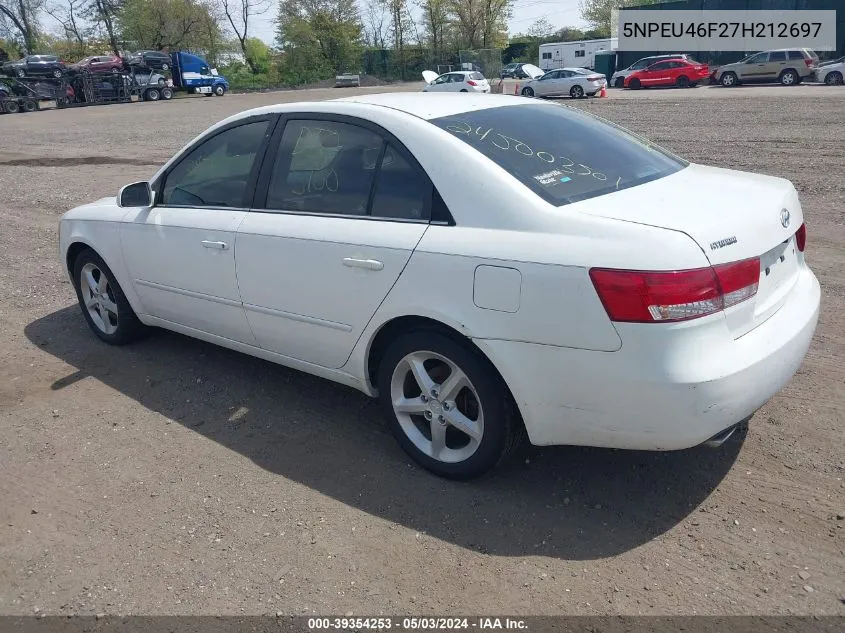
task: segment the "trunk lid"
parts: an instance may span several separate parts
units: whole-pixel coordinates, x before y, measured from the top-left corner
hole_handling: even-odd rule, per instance
[[[692,164],[677,173],[642,185],[578,203],[579,209],[587,214],[668,229],[684,233],[696,242],[712,266],[759,256],[761,269],[758,290],[755,297],[726,310],[729,326],[735,337],[739,337],[766,320],[782,306],[796,280],[804,258],[795,244],[795,233],[803,222],[803,212],[794,186],[786,179]]]

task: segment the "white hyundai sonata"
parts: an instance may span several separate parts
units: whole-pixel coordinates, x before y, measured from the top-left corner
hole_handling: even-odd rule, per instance
[[[420,464],[443,477],[465,478],[480,474],[507,456],[525,434],[534,445],[565,444],[666,451],[721,442],[791,379],[807,352],[817,321],[821,288],[804,260],[806,233],[797,192],[788,180],[688,163],[643,139],[576,109],[508,96],[405,93],[269,106],[231,116],[194,139],[146,182],[127,185],[117,195],[66,212],[60,223],[61,259],[75,287],[83,315],[97,337],[110,344],[132,341],[147,326],[160,326],[351,386],[380,399],[399,444]]]

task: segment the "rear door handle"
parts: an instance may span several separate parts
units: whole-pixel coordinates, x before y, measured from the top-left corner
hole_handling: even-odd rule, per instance
[[[212,241],[204,240],[200,243],[206,248],[221,250],[225,250],[228,247],[226,243],[221,241]]]
[[[369,270],[379,271],[384,268],[383,262],[376,260],[370,259],[348,258],[349,257],[343,259],[343,264],[348,267],[352,267],[361,268]]]

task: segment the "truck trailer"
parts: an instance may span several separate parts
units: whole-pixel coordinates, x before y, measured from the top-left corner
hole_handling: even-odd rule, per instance
[[[618,38],[605,38],[607,39],[585,40],[581,41],[541,44],[539,48],[539,64],[540,68],[547,71],[557,68],[586,68],[594,70],[596,53],[603,51],[615,51],[618,46]]]

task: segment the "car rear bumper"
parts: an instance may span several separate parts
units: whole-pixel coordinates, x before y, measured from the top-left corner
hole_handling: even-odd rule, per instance
[[[499,340],[475,340],[507,381],[522,414],[530,440],[535,445],[571,444],[642,450],[676,450],[698,445],[754,413],[789,381],[804,360],[818,320],[820,293],[819,283],[809,268],[803,267],[789,301],[764,323],[735,341],[729,333],[723,313],[679,324],[616,324],[624,344],[617,352],[600,352]],[[673,328],[667,336],[655,336],[657,327]]]

